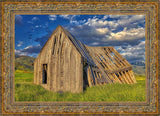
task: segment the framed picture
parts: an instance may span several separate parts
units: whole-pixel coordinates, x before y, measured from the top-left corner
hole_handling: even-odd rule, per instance
[[[134,1],[130,2],[78,2],[74,1],[66,2],[51,1],[41,2],[18,2],[14,1],[12,2],[1,2],[2,6],[2,55],[2,102],[2,114],[158,114],[158,2],[138,2]]]

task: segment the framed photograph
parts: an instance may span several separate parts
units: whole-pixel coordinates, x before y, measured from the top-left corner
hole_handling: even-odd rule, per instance
[[[14,1],[12,2],[1,2],[2,6],[2,38],[1,42],[2,78],[2,97],[2,114],[89,114],[158,114],[158,57],[158,8],[158,2],[139,2],[134,1],[130,2],[111,2],[107,1],[99,2],[80,2],[72,1],[68,2],[52,1],[41,2],[33,1],[22,2]]]

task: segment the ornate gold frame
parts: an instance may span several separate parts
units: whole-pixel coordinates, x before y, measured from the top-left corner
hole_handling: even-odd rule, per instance
[[[158,51],[158,2],[2,2],[2,63],[2,114],[157,114],[158,112]],[[146,102],[15,102],[13,98],[14,94],[14,33],[14,18],[15,14],[144,14],[146,17],[146,67],[147,65],[146,72]]]

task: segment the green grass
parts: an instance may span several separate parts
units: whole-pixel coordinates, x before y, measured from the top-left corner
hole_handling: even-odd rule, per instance
[[[33,81],[33,73],[17,72],[15,74],[15,83],[20,83],[21,85],[22,81],[24,83],[28,82],[32,83]]]
[[[18,71],[20,72],[16,72],[15,77],[15,100],[18,101],[145,101],[145,77],[136,75],[137,84],[128,85],[130,84],[111,84],[101,85],[90,87],[87,88],[83,93],[75,94],[69,92],[61,93],[51,92],[38,85],[33,84],[33,73],[26,73],[22,72]]]

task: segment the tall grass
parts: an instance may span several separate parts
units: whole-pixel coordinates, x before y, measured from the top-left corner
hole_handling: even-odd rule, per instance
[[[33,73],[28,73],[16,72],[15,77],[15,100],[18,101],[145,101],[145,77],[136,75],[137,84],[128,85],[130,84],[113,84],[99,85],[91,87],[88,87],[84,92],[77,94],[72,93],[68,92],[60,93],[55,92],[51,92],[38,85],[33,84]]]

